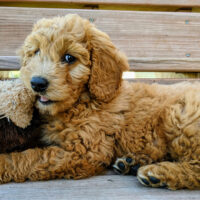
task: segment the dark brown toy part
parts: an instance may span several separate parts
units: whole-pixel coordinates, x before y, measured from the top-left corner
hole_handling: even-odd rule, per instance
[[[38,111],[35,109],[33,115],[33,117],[29,126],[23,129],[15,125],[12,121],[5,117],[1,119],[0,120],[0,153],[7,153],[15,151],[22,151],[29,148],[40,147],[46,146],[45,145],[45,144],[41,142],[40,137],[41,139],[41,126],[42,122],[39,115]]]

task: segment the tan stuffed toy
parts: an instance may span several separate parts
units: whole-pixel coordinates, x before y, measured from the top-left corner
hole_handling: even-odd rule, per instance
[[[14,80],[8,80],[0,81],[0,153],[4,153],[14,151],[18,151],[23,150],[27,148],[38,146],[40,145],[39,138],[40,131],[38,130],[41,122],[39,119],[39,116],[36,110],[33,109],[35,100],[35,97],[31,91],[27,89],[23,83],[19,78]]]

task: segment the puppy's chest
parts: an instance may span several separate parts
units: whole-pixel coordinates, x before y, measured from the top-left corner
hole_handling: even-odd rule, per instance
[[[96,142],[98,137],[100,139],[101,138],[110,137],[114,138],[115,133],[120,131],[121,127],[120,123],[122,122],[121,117],[123,116],[117,115],[111,115],[105,112],[94,112],[87,115],[78,115],[70,116],[66,114],[61,115],[50,119],[47,124],[43,127],[43,141],[49,144],[53,144],[52,143],[66,146],[67,143],[73,143],[78,141],[82,143],[86,143],[91,144]]]

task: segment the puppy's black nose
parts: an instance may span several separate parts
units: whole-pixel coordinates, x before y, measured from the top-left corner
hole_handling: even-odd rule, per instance
[[[48,87],[49,83],[47,79],[40,77],[32,77],[31,81],[29,82],[31,82],[31,86],[34,91],[39,92],[44,92]]]

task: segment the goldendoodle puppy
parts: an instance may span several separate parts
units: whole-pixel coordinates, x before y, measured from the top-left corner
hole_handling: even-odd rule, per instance
[[[183,83],[170,86],[164,86],[155,84],[151,85],[139,83],[132,84],[122,80],[122,72],[128,69],[128,63],[126,58],[112,43],[108,35],[96,29],[94,25],[76,15],[67,15],[67,16],[40,20],[34,27],[32,32],[26,39],[21,51],[21,59],[22,63],[21,76],[27,87],[33,90],[38,96],[36,106],[48,124],[44,125],[42,131],[43,139],[49,146],[45,148],[28,149],[22,153],[0,154],[0,182],[4,183],[13,180],[19,182],[27,180],[44,180],[56,178],[78,179],[100,174],[118,158],[114,165],[115,170],[124,174],[129,173],[136,174],[140,182],[145,185],[155,187],[167,187],[171,189],[188,188],[192,189],[200,186],[200,84]]]

